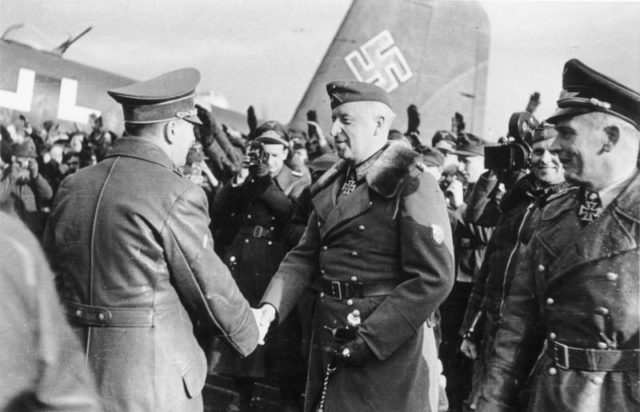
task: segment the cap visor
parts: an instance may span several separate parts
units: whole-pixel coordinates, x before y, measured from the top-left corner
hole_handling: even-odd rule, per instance
[[[183,118],[182,120],[184,120],[188,122],[193,124],[202,126],[203,124],[196,114],[195,115],[189,116]]]
[[[578,107],[572,106],[573,107],[559,108],[548,118],[545,121],[549,123],[554,124],[563,118],[575,116],[588,113],[595,111],[594,110],[582,107]]]
[[[255,139],[256,142],[260,142],[264,144],[281,144],[285,146],[285,147],[289,147],[289,142],[283,139],[278,138],[269,136],[270,137],[265,137],[261,136],[256,138]]]

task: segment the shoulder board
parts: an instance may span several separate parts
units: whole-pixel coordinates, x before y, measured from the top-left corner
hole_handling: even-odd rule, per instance
[[[303,176],[303,173],[300,171],[295,170],[291,170],[291,175],[295,177],[299,178]]]

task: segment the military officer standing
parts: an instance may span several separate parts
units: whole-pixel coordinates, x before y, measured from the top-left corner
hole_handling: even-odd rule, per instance
[[[305,411],[317,408],[327,411],[429,411],[429,385],[438,385],[428,379],[429,368],[422,355],[423,333],[433,333],[431,329],[422,327],[427,319],[444,299],[452,287],[454,266],[451,235],[444,197],[432,176],[420,170],[417,164],[419,154],[402,144],[386,143],[393,115],[387,93],[372,84],[348,81],[328,83],[327,89],[331,102],[333,122],[331,130],[341,160],[318,180],[319,192],[313,197],[313,211],[300,243],[285,258],[263,296],[263,323],[279,316],[280,322],[287,317],[306,288],[311,286],[319,293],[314,314],[314,336],[310,356]]]
[[[192,122],[198,122],[193,103],[194,91],[201,75],[194,69],[182,69],[139,83],[109,91],[110,95],[123,106],[127,136],[117,140],[110,153],[98,165],[80,170],[63,181],[55,198],[45,243],[51,260],[60,280],[62,294],[68,317],[83,343],[86,358],[95,375],[105,411],[180,411],[203,410],[201,390],[205,382],[207,367],[204,353],[194,337],[192,319],[197,319],[211,329],[215,329],[240,353],[246,356],[254,350],[260,338],[255,316],[234,282],[228,270],[213,251],[206,196],[202,189],[174,170],[186,161],[187,150],[195,141]]]
[[[640,94],[575,60],[566,62],[563,77],[563,90],[558,103],[558,110],[548,121],[556,125],[558,135],[549,150],[557,154],[564,167],[566,180],[580,186],[548,198],[545,206],[535,209],[520,236],[515,276],[507,300],[502,323],[496,334],[495,351],[483,384],[478,411],[513,411],[517,395],[532,368],[529,411],[637,411],[640,407],[640,292],[639,288],[640,238],[640,177],[636,167],[640,144]]]
[[[233,240],[225,248],[224,259],[243,294],[252,306],[257,306],[268,284],[291,245],[297,243],[297,239],[288,240],[286,228],[302,191],[310,182],[303,173],[291,169],[284,163],[289,154],[289,137],[283,126],[274,121],[268,121],[257,127],[253,134],[242,168],[216,195],[214,208],[216,221],[222,226],[236,226],[222,228],[224,232],[236,231]],[[259,348],[246,359],[234,353],[227,353],[227,346],[219,346],[221,353],[219,360],[214,366],[215,372],[234,375],[240,398],[240,410],[249,410],[255,380],[259,378],[270,378],[279,384],[284,408],[289,407],[297,411],[303,389],[304,371],[301,349],[301,328],[298,318],[291,315],[280,328],[269,336],[264,347]]]

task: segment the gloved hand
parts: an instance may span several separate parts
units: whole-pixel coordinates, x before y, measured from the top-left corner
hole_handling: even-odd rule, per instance
[[[199,119],[202,123],[202,126],[198,126],[201,144],[205,148],[209,147],[213,142],[214,138],[213,133],[216,125],[215,120],[211,114],[207,110],[201,106],[196,104],[197,115]]]
[[[337,363],[340,364],[352,366],[360,366],[364,364],[368,361],[374,359],[375,355],[360,336],[356,334],[355,338],[344,343],[338,346],[336,350],[335,357]]]

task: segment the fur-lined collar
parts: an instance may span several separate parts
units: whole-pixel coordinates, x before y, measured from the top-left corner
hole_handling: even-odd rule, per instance
[[[397,194],[402,184],[408,176],[413,166],[416,165],[419,154],[402,143],[389,143],[387,147],[371,166],[366,173],[366,181],[370,188],[381,196],[387,198],[391,198]],[[326,187],[333,183],[338,176],[345,173],[349,165],[348,161],[340,160],[331,167],[328,171],[324,173],[310,189],[312,197]]]

